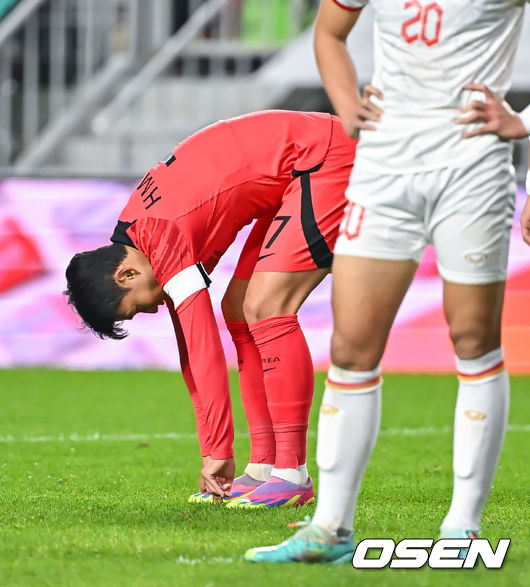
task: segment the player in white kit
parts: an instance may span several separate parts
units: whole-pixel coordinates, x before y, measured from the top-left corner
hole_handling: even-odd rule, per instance
[[[362,475],[376,441],[380,416],[381,377],[379,364],[395,314],[412,280],[425,246],[431,242],[436,249],[439,272],[444,282],[444,309],[455,351],[459,385],[454,428],[454,485],[452,502],[441,528],[441,537],[472,538],[478,535],[481,515],[491,487],[504,438],[509,404],[509,380],[504,368],[500,329],[510,232],[516,188],[509,139],[526,137],[530,131],[530,108],[517,115],[504,103],[523,17],[525,0],[435,0],[323,0],[315,27],[315,50],[324,85],[349,135],[361,134],[347,195],[349,201],[336,245],[333,266],[333,330],[330,367],[320,414],[317,459],[320,471],[318,504],[312,523],[278,546],[249,549],[244,558],[253,562],[350,561],[354,552],[353,517]],[[375,25],[375,72],[367,95],[360,99],[355,68],[344,43],[362,8],[369,2],[373,5]]]

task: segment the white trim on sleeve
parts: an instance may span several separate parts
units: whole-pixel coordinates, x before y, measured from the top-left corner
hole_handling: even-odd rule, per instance
[[[530,105],[528,105],[524,110],[519,113],[518,114],[526,130],[528,135],[530,136]]]
[[[333,0],[337,5],[346,10],[353,11],[357,11],[363,8],[368,4],[369,0]]]
[[[183,270],[170,279],[163,288],[173,302],[176,309],[183,301],[194,293],[208,287],[210,283],[206,273],[200,264],[195,264]]]
[[[530,105],[528,105],[523,111],[518,114],[528,134],[529,139],[530,141]],[[526,176],[525,188],[528,195],[530,195],[530,169],[529,169]]]

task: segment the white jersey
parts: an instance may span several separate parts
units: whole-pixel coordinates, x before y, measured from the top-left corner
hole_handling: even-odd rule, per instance
[[[510,144],[493,135],[483,135],[470,139],[461,139],[465,127],[453,124],[460,115],[458,110],[474,99],[483,99],[483,94],[462,90],[468,82],[485,83],[498,97],[503,98],[509,88],[513,62],[522,25],[524,4],[530,0],[371,0],[334,0],[345,8],[358,9],[371,2],[374,12],[374,72],[372,84],[383,92],[384,99],[380,104],[385,111],[376,131],[361,131],[355,164],[392,174],[463,165],[468,159],[493,150],[503,151],[509,156]]]

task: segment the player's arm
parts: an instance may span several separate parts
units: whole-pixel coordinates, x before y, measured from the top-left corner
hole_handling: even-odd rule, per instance
[[[211,446],[209,429],[204,408],[202,404],[201,399],[196,387],[190,365],[188,351],[185,338],[176,312],[171,297],[167,296],[165,302],[171,317],[178,345],[182,375],[191,397],[196,417],[198,435],[200,451],[203,459],[210,456],[211,452]]]
[[[226,362],[207,288],[210,281],[201,264],[196,262],[195,255],[184,234],[175,222],[164,218],[146,217],[132,223],[127,232],[135,245],[149,260],[155,277],[171,300],[174,307],[173,318],[178,325],[176,329],[177,335],[185,344],[186,352],[184,364],[185,377],[191,384],[192,397],[196,394],[194,404],[198,405],[199,427],[204,420],[208,428],[209,450],[211,459],[203,469],[202,476],[209,492],[223,496],[229,491],[235,471],[235,463],[233,457],[233,427]],[[207,451],[206,431],[202,430],[202,450]]]
[[[208,465],[211,459],[210,455],[211,449],[210,435],[205,413],[200,396],[197,391],[192,373],[190,367],[188,353],[184,336],[171,298],[166,295],[166,302],[173,324],[179,350],[181,370],[185,383],[189,391],[193,406],[196,418],[197,431],[202,462],[201,473],[199,477],[199,491],[207,492],[207,484],[202,474],[202,470]]]
[[[464,132],[463,137],[468,138],[483,134],[495,134],[504,139],[519,139],[530,135],[530,104],[520,113],[515,113],[506,102],[499,99],[485,84],[472,83],[465,85],[464,90],[479,91],[484,94],[484,100],[472,100],[462,111],[462,115],[456,120],[456,124],[482,123],[477,128]]]
[[[375,130],[375,126],[368,121],[379,121],[382,111],[368,99],[361,98],[358,87],[358,81],[355,67],[347,48],[346,39],[357,21],[361,9],[366,2],[365,0],[322,0],[315,24],[314,41],[314,47],[317,63],[325,88],[337,114],[341,119],[346,132],[350,137],[355,138],[359,129],[370,130]],[[372,93],[382,99],[382,93],[374,88]]]
[[[209,439],[209,459],[205,459],[202,474],[205,489],[211,493],[223,496],[229,494],[235,471],[235,462],[233,456],[233,443],[234,433],[226,362],[209,295],[206,289],[202,289],[189,296],[180,303],[171,296],[176,306],[175,311],[178,322],[187,350],[187,364],[186,369],[187,377],[192,380],[195,393],[194,405],[198,406],[198,425],[205,421],[209,432],[203,431],[203,443],[207,435]],[[208,444],[204,444],[200,446],[204,457],[208,456],[203,452],[208,450]]]
[[[465,90],[479,91],[484,94],[485,100],[472,100],[462,111],[462,116],[456,120],[456,124],[482,123],[480,126],[463,134],[464,139],[484,134],[495,134],[504,139],[518,139],[530,137],[530,104],[520,113],[514,112],[508,104],[496,97],[485,84],[470,83],[465,86]],[[530,196],[526,201],[520,220],[523,240],[530,246]],[[526,180],[526,192],[530,195],[530,149],[529,151],[529,169]]]

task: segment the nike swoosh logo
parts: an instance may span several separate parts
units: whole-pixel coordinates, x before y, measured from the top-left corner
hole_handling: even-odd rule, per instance
[[[276,369],[275,367],[271,368],[265,369],[262,371],[265,372]]]
[[[268,254],[258,257],[258,262],[266,258],[275,254],[276,253],[271,253],[269,254]]]

